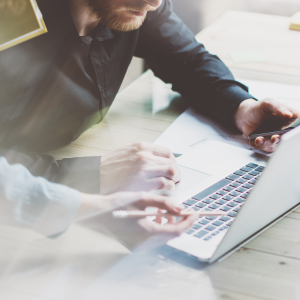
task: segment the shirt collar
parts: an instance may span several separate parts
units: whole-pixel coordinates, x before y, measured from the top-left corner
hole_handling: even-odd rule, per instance
[[[114,38],[116,36],[117,32],[112,30],[105,26],[101,24],[98,24],[97,28],[96,26],[95,34],[93,38],[98,41],[103,41]]]
[[[45,23],[48,30],[48,34],[52,36],[52,41],[56,43],[66,41],[72,39],[79,39],[80,37],[74,24],[73,20],[69,11],[68,5],[66,0],[38,0],[38,4],[44,18]],[[93,39],[99,41],[103,41],[114,38],[118,33],[99,23],[92,38]]]

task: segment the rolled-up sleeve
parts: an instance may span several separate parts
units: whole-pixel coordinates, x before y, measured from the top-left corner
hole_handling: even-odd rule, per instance
[[[161,7],[156,12],[150,12],[144,24],[141,29],[135,55],[144,58],[156,75],[164,81],[172,84],[174,90],[180,93],[188,101],[190,106],[198,112],[207,114],[221,122],[231,126],[234,125],[233,117],[238,107],[242,101],[253,97],[248,92],[248,88],[235,80],[231,72],[218,57],[209,53],[202,44],[197,41],[194,35],[177,15],[172,10],[172,6],[170,0],[163,0]]]
[[[5,158],[0,157],[0,223],[10,225],[31,229],[45,236],[52,236],[64,232],[74,220],[81,203],[81,196],[79,192],[73,189],[56,183],[52,183],[41,177],[35,177],[23,166],[19,164],[13,165],[9,165]]]

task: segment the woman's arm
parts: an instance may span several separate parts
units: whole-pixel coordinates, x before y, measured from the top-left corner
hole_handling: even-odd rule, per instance
[[[77,214],[81,204],[81,194],[77,191],[68,187],[50,182],[43,178],[39,177],[35,177],[23,166],[19,164],[10,165],[4,157],[0,157],[0,223],[27,228],[31,229],[46,236],[50,236],[65,231],[74,220]]]

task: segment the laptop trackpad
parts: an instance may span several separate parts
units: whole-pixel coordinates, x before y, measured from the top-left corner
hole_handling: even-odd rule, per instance
[[[176,184],[175,190],[171,193],[173,197],[174,196],[177,196],[191,188],[200,183],[206,180],[212,176],[208,174],[185,167],[179,165],[179,167],[181,174],[181,180],[180,182]]]

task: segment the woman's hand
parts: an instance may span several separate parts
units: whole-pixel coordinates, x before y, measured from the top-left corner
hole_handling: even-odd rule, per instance
[[[132,249],[138,246],[147,240],[147,246],[154,247],[165,243],[170,239],[180,236],[184,232],[191,227],[197,218],[196,216],[190,216],[182,218],[176,223],[175,217],[168,218],[165,224],[161,224],[161,218],[154,221],[147,218],[125,219],[117,219],[112,216],[112,210],[143,210],[149,207],[154,207],[175,214],[179,214],[182,208],[173,204],[170,198],[165,196],[142,192],[123,192],[105,196],[99,195],[89,195],[83,194],[82,205],[78,213],[77,218],[84,225],[95,228],[104,227],[127,247]]]

